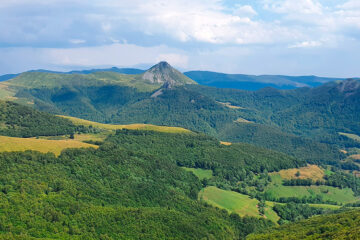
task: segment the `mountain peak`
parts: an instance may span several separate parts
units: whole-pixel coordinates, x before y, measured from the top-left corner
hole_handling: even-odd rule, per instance
[[[196,82],[186,76],[174,68],[168,63],[166,61],[162,61],[152,67],[148,70],[142,75],[142,79],[143,79],[152,83],[157,84],[163,84],[163,86],[167,88],[171,88],[173,86],[178,86],[188,84],[196,84]]]

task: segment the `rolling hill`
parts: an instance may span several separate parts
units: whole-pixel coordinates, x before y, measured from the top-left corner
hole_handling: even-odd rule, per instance
[[[209,134],[225,141],[236,142],[241,141],[287,153],[314,163],[325,162],[333,164],[346,157],[337,148],[359,147],[359,143],[338,133],[358,134],[360,121],[358,100],[359,90],[356,84],[358,80],[351,80],[330,83],[314,88],[300,88],[293,90],[279,90],[271,88],[265,88],[258,91],[248,91],[232,89],[222,89],[198,85],[165,62],[161,62],[143,73],[135,75],[95,71],[88,74],[62,74],[42,72],[33,72],[25,73],[3,83],[8,96],[13,100],[24,104],[33,103],[33,107],[43,111],[61,115],[72,116],[97,122],[123,124],[140,123],[180,127]],[[253,135],[245,134],[252,131]]]
[[[336,240],[345,239],[358,239],[360,231],[360,211],[349,211],[346,212],[335,214],[320,216],[298,222],[299,223],[285,225],[271,230],[267,230],[267,233],[257,234],[253,234],[246,239],[250,240],[255,240],[282,239],[286,240],[309,239],[332,239]]]
[[[249,238],[264,239],[275,236],[285,239],[299,225],[290,222],[305,218],[311,218],[302,223],[310,228],[309,236],[321,236],[325,233],[337,235],[352,233],[347,224],[335,229],[326,229],[322,218],[311,216],[336,210],[347,203],[356,208],[359,199],[360,179],[340,169],[354,166],[344,161],[348,150],[352,155],[357,146],[359,111],[358,106],[360,85],[356,79],[330,83],[314,88],[300,88],[293,90],[280,90],[268,88],[257,91],[213,88],[196,84],[163,61],[146,72],[133,75],[98,70],[87,74],[71,73],[28,72],[2,83],[4,96],[27,106],[11,102],[0,102],[0,135],[41,138],[16,138],[0,136],[0,151],[13,151],[0,154],[0,238],[115,239],[141,238],[146,239],[244,239],[250,234]],[[317,181],[307,179],[305,174],[317,170]],[[337,217],[331,217],[326,224],[338,226]],[[33,109],[29,106],[49,112],[73,117],[56,116]],[[288,179],[298,171],[300,175],[294,182]],[[348,220],[350,228],[357,224],[357,219]],[[285,223],[289,224],[268,230],[272,225]],[[306,167],[307,163],[316,163],[311,167]]]
[[[35,110],[29,107],[23,106],[12,102],[8,102],[0,101],[0,135],[10,136],[15,137],[26,137],[45,136],[49,136],[64,135],[73,133],[77,131],[82,131],[80,127],[75,126],[71,121],[42,112]]]
[[[313,76],[299,76],[269,75],[260,75],[230,74],[221,73],[205,71],[190,71],[183,74],[194,80],[201,85],[210,86],[220,88],[229,88],[247,90],[258,90],[262,88],[269,87],[273,87],[279,89],[293,89],[301,87],[314,87],[319,86],[325,83],[334,81],[339,80],[346,80],[342,78],[328,78]]]

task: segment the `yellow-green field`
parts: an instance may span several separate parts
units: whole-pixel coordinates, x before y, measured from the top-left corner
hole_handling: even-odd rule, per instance
[[[360,160],[360,154],[353,154],[355,155],[351,155],[350,158],[357,160]]]
[[[279,198],[284,197],[296,197],[300,198],[305,196],[308,197],[317,195],[321,195],[324,200],[328,200],[335,201],[339,203],[344,203],[355,202],[360,199],[355,197],[353,192],[350,188],[341,189],[329,186],[286,186],[275,184],[276,185],[271,185],[266,188],[266,192],[271,195]]]
[[[359,141],[360,143],[360,136],[356,135],[357,134],[353,134],[347,133],[339,132],[339,134],[347,137],[356,141]]]
[[[234,122],[241,123],[254,123],[251,121],[249,121],[243,118],[239,118]]]
[[[220,144],[228,146],[233,145],[231,144],[233,143],[229,142],[220,141]]]
[[[229,108],[234,109],[245,109],[245,108],[238,106],[233,105],[229,102],[217,102],[220,104]]]
[[[212,170],[207,170],[196,168],[192,168],[182,167],[184,170],[189,171],[191,172],[201,180],[206,179],[204,178],[209,179],[213,177],[213,173]]]
[[[171,133],[191,133],[191,131],[180,127],[176,127],[160,126],[149,124],[135,124],[123,125],[105,124],[81,119],[73,117],[65,116],[59,116],[65,118],[66,118],[72,121],[74,124],[87,126],[91,126],[102,129],[111,130],[125,129],[140,130],[146,130],[162,132]]]
[[[284,179],[298,179],[296,178],[303,179],[311,179],[314,181],[319,180],[323,180],[324,175],[324,170],[319,167],[320,166],[314,165],[307,165],[306,167],[296,168],[284,170],[279,171],[278,174]],[[297,178],[296,174],[298,171],[300,174]]]
[[[45,153],[50,152],[54,153],[56,156],[60,155],[61,151],[67,148],[90,148],[88,147],[98,148],[98,146],[81,142],[74,140],[48,140],[44,139],[24,138],[16,138],[12,137],[0,136],[0,152],[9,151],[7,152],[16,151],[20,151],[33,150]]]
[[[0,82],[0,99],[8,100],[12,100],[14,98],[15,92],[10,89],[9,88],[6,84]]]
[[[283,197],[306,197],[318,195],[322,196],[324,200],[328,200],[333,201],[340,203],[347,203],[354,202],[360,200],[358,197],[355,197],[353,191],[349,188],[342,189],[329,186],[318,186],[314,185],[310,186],[286,186],[282,185],[283,178],[278,171],[277,173],[271,173],[270,175],[272,180],[271,184],[266,187],[265,191],[273,196],[278,198]],[[325,175],[327,171],[321,169]],[[309,169],[317,169],[313,167]]]
[[[236,192],[223,190],[213,186],[209,186],[201,190],[199,194],[199,198],[216,207],[228,210],[230,212],[234,212],[242,216],[251,216],[260,217],[257,205],[260,202],[256,199],[252,199],[248,196]],[[278,215],[274,212],[269,205],[265,210],[265,218],[266,218],[276,223],[279,219]]]

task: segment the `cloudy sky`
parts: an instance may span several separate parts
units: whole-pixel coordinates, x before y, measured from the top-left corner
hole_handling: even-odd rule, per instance
[[[15,73],[33,69],[70,70],[112,66],[145,68],[161,60],[165,60],[181,70],[208,70],[231,73],[263,74],[313,75],[344,77],[360,76],[360,0],[131,0],[0,0],[0,74]]]

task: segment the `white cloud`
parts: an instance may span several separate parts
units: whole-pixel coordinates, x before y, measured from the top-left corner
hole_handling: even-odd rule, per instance
[[[80,39],[70,39],[69,42],[73,44],[81,44],[86,43],[86,40]]]
[[[187,55],[181,54],[177,54],[172,53],[168,54],[161,54],[156,58],[156,62],[165,61],[167,61],[170,65],[177,66],[181,68],[186,68],[190,67],[188,65],[189,58]]]
[[[318,47],[323,45],[323,43],[319,41],[302,41],[304,42],[299,42],[289,46],[289,48],[309,48]]]
[[[251,16],[258,15],[258,13],[254,10],[252,6],[248,5],[236,5],[234,9],[233,14],[241,16]]]
[[[323,8],[321,4],[315,0],[280,0],[282,1],[276,0],[278,1],[271,1],[271,3],[269,3],[265,4],[265,8],[269,10],[271,10],[277,13],[296,14],[322,14],[323,10],[322,11]]]
[[[98,6],[105,7],[111,7],[117,15],[125,19],[133,27],[150,36],[164,35],[169,36],[176,41],[185,42],[193,41],[216,44],[241,44],[264,43],[272,43],[285,38],[292,39],[294,30],[290,30],[274,23],[267,23],[250,19],[258,13],[249,5],[242,6],[238,5],[231,11],[224,11],[225,8],[219,0],[204,1],[200,0],[180,0],[166,1],[162,0],[144,1],[135,0],[130,2],[128,1],[107,1],[103,2]],[[108,16],[104,16],[103,21],[117,21],[118,19],[111,20]]]
[[[90,47],[62,48],[53,49],[55,48],[0,48],[0,54],[2,57],[0,60],[0,75],[8,73],[16,73],[34,69],[44,69],[62,71],[87,68],[116,66],[121,67],[132,67],[140,65],[144,65],[148,66],[164,60],[167,61],[175,67],[184,68],[188,68],[188,53],[174,48],[170,48],[162,45],[151,47],[143,47],[131,44],[111,44],[113,45]]]
[[[360,1],[358,0],[351,0],[349,1],[348,1],[343,4],[336,6],[339,8],[351,10],[358,9],[359,11],[360,7]]]

